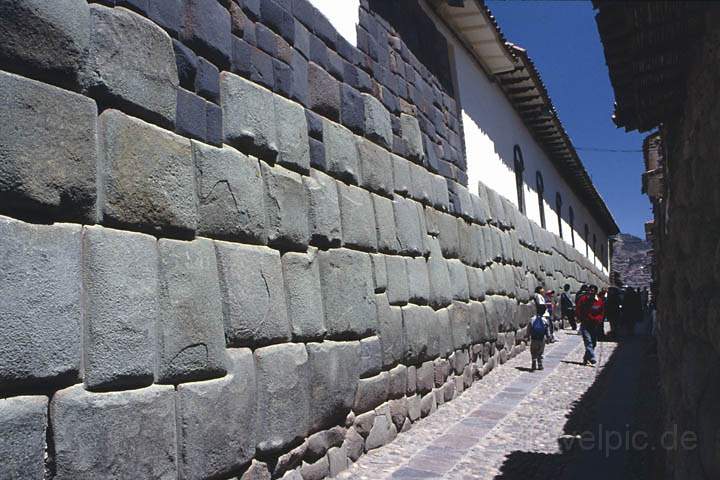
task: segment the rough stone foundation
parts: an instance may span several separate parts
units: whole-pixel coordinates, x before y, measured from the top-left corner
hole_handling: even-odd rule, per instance
[[[530,221],[484,184],[476,197],[463,185],[464,163],[455,103],[384,23],[362,6],[360,50],[348,45],[307,1],[152,1],[21,0],[0,5],[0,202],[0,432],[0,478],[319,478],[339,472],[365,451],[382,446],[524,347],[521,331],[531,315],[530,293],[539,282],[556,289],[565,283],[604,283],[606,278],[572,247]]]

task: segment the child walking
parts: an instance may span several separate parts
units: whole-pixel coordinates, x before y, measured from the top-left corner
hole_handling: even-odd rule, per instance
[[[547,318],[544,316],[546,309],[545,304],[536,304],[536,315],[531,320],[527,329],[527,335],[530,339],[530,351],[532,359],[532,370],[543,370],[543,356],[546,342],[549,332],[549,326]]]

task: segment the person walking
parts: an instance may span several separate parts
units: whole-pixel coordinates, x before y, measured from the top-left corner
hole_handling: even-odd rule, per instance
[[[527,329],[527,336],[530,340],[530,350],[532,362],[531,367],[532,370],[544,370],[543,357],[546,343],[549,333],[549,322],[546,316],[545,318],[546,308],[544,304],[536,304],[536,315],[530,319]]]
[[[543,308],[543,317],[549,317],[548,312],[548,308],[547,299],[545,294],[545,290],[543,286],[540,285],[536,287],[534,297],[533,297],[536,308],[536,311],[542,304]],[[549,334],[547,339],[547,343],[551,343],[554,341],[553,336],[551,319],[547,318],[548,322]]]
[[[608,291],[607,298],[605,304],[605,313],[610,325],[610,334],[616,339],[619,335],[619,323],[621,308],[621,300],[619,291],[617,287],[610,287]]]
[[[593,366],[597,363],[595,355],[595,350],[605,316],[604,309],[604,302],[598,295],[598,291],[597,286],[591,285],[586,294],[582,295],[576,304],[576,313],[581,325],[580,330],[585,347],[585,353],[583,359],[583,364]]]
[[[549,328],[549,338],[548,343],[554,343],[556,340],[554,333],[555,333],[555,322],[557,313],[555,306],[555,295],[553,290],[549,290],[545,292],[546,316],[548,320]]]
[[[570,284],[564,284],[563,291],[560,296],[560,304],[561,316],[566,319],[567,319],[573,331],[577,330],[577,325],[575,315],[575,304],[570,295]]]
[[[642,307],[639,292],[632,287],[628,287],[624,296],[622,314],[622,321],[625,333],[631,337],[634,333],[636,323],[640,321],[640,317],[642,314]]]

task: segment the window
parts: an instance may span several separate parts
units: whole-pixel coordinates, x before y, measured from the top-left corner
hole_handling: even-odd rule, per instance
[[[605,252],[605,247],[603,244],[601,247],[601,257],[600,255],[602,266],[605,267],[607,263]]]
[[[518,204],[518,208],[521,213],[525,213],[524,190],[524,183],[523,179],[524,169],[524,162],[521,150],[519,146],[515,144],[514,149],[514,165]]]
[[[562,197],[561,195],[558,191],[556,194],[556,210],[557,214],[558,226],[559,235],[561,239],[563,238],[562,217]]]
[[[544,207],[544,184],[542,175],[540,171],[536,171],[536,187],[538,198],[541,228],[546,228],[545,214]]]
[[[584,236],[586,249],[586,257],[589,258],[589,228],[587,224],[585,224],[584,229]]]
[[[597,243],[597,239],[595,234],[593,234],[593,263],[595,264],[596,259]]]
[[[575,247],[574,224],[574,211],[571,205],[569,208],[569,222],[571,237],[571,242],[573,247]]]

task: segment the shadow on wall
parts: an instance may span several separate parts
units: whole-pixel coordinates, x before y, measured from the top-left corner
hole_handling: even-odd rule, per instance
[[[645,337],[632,337],[621,342],[590,388],[572,405],[563,430],[565,435],[557,440],[561,453],[552,454],[540,452],[514,451],[507,455],[495,480],[575,480],[582,478],[587,480],[611,478],[641,480],[652,480],[664,478],[659,443],[661,433],[659,429],[660,419],[657,358],[649,340]],[[604,342],[599,343],[600,352]],[[578,364],[577,368],[588,368]]]

